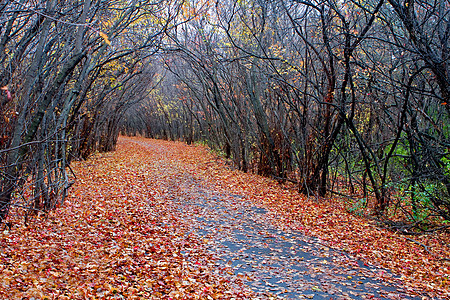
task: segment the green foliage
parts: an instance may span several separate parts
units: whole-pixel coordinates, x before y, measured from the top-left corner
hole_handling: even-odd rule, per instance
[[[424,220],[428,216],[430,212],[430,208],[432,207],[431,197],[436,187],[434,184],[429,184],[425,185],[419,184],[415,184],[405,191],[406,195],[410,196],[405,200],[411,204],[412,210],[411,221],[417,221]]]
[[[197,140],[199,141],[195,141],[194,144],[195,146],[199,146],[208,147],[209,142],[206,140]]]
[[[450,177],[450,159],[445,156],[441,158],[441,160],[443,164],[443,172],[445,176]]]
[[[364,210],[367,206],[367,198],[362,198],[352,203],[352,206],[347,210],[351,213],[359,216],[363,216],[364,212]]]
[[[411,214],[409,217],[410,221],[415,222],[419,222],[424,220],[431,215],[434,209],[436,208],[433,199],[442,198],[445,194],[445,187],[443,183],[437,182],[426,181],[407,186],[403,185],[401,188],[403,193],[406,197],[402,199],[405,205],[411,207]]]
[[[393,153],[394,156],[405,156],[409,155],[409,151],[406,147],[406,144],[405,146],[401,144],[397,144],[397,145]],[[392,144],[388,144],[385,149],[385,153],[389,153],[390,152],[393,145]]]

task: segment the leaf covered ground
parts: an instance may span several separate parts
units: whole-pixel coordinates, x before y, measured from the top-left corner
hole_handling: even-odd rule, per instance
[[[0,234],[0,299],[233,299],[253,299],[257,297],[238,276],[231,276],[230,265],[217,264],[217,259],[208,248],[209,241],[201,235],[193,234],[191,220],[185,219],[175,207],[174,202],[181,196],[174,192],[184,180],[178,172],[161,163],[160,148],[169,149],[165,158],[185,174],[218,193],[239,195],[238,201],[253,203],[267,212],[263,219],[281,230],[294,230],[307,236],[316,237],[319,244],[348,253],[370,265],[386,268],[401,277],[401,281],[410,294],[428,298],[450,298],[449,266],[449,235],[444,233],[410,237],[401,236],[377,227],[367,220],[348,214],[338,201],[309,199],[269,179],[233,170],[202,146],[188,146],[183,143],[120,137],[117,152],[98,155],[86,162],[76,162],[72,167],[76,175],[76,183],[64,205],[47,215],[39,215],[26,226],[20,218],[20,211],[11,213],[12,230],[5,228]]]

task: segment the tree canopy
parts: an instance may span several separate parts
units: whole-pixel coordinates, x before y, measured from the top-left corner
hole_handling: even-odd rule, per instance
[[[349,200],[351,210],[358,214],[368,211],[379,217],[396,217],[388,223],[403,231],[416,226],[429,231],[429,222],[450,220],[450,72],[449,68],[450,4],[448,0],[424,1],[370,0],[317,1],[283,0],[212,0],[42,1],[0,1],[0,219],[4,219],[12,205],[23,207],[29,214],[39,210],[49,210],[62,203],[71,184],[67,175],[71,160],[87,157],[96,151],[113,151],[119,134],[132,135],[205,143],[241,170],[273,177],[282,182],[292,182],[304,194],[326,200],[325,196],[339,196]]]

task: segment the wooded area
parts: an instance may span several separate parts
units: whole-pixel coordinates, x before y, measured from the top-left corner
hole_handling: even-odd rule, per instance
[[[232,162],[239,169],[294,183],[302,193],[326,201],[325,196],[340,196],[350,200],[350,210],[359,213],[369,210],[379,217],[394,217],[390,224],[403,231],[414,227],[424,230],[434,230],[428,223],[446,226],[450,219],[450,74],[449,66],[450,1],[377,0],[363,1],[236,0],[232,1],[180,0],[141,1],[137,0],[113,1],[36,1],[14,0],[0,2],[0,98],[0,220],[4,219],[12,206],[24,208],[29,214],[39,210],[50,210],[63,202],[71,184],[67,174],[70,161],[86,157],[96,151],[114,150],[119,133],[149,137],[205,143]]]

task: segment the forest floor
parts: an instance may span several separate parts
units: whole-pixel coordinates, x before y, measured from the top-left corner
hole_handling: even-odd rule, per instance
[[[76,162],[72,165],[77,181],[64,205],[45,216],[38,216],[26,226],[16,213],[11,215],[12,229],[5,227],[0,233],[0,299],[375,299],[450,299],[449,234],[439,233],[409,237],[378,228],[370,221],[347,213],[340,201],[310,199],[270,179],[233,170],[222,160],[201,146],[190,146],[176,142],[120,137],[116,152],[97,155],[88,161]]]

